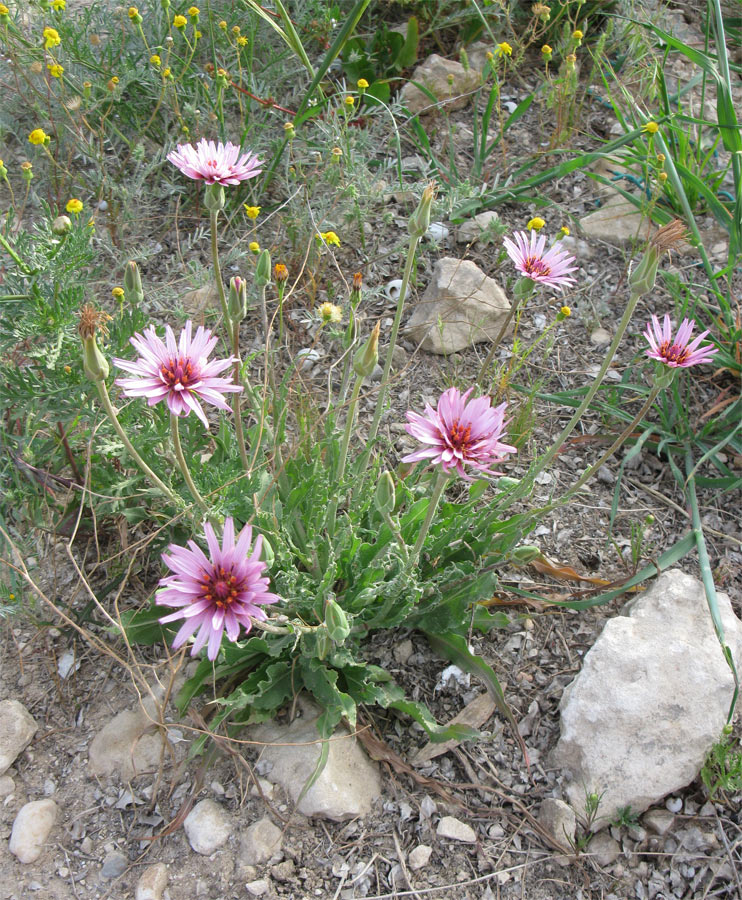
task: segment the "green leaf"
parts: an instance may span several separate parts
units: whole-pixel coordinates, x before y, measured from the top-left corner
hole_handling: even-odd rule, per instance
[[[329,737],[340,720],[344,717],[348,719],[353,729],[356,725],[356,705],[352,697],[337,688],[338,670],[327,668],[319,659],[302,657],[299,662],[299,666],[305,687],[310,691],[319,702],[324,711],[320,733],[323,738]]]

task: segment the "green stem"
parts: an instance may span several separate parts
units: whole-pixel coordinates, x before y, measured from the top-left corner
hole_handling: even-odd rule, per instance
[[[210,210],[211,247],[213,267],[217,290],[226,327],[228,328],[230,320],[227,302],[220,267],[217,235],[218,237],[217,219],[218,221],[218,210]]]
[[[481,387],[485,375],[492,363],[495,354],[505,334],[511,323],[516,312],[519,308],[523,299],[516,295],[515,299],[497,336],[493,342],[486,358],[480,369],[480,371],[475,383],[477,387]]]
[[[416,565],[426,537],[431,525],[444,489],[449,479],[445,472],[440,471],[437,476],[431,497],[429,501],[424,521],[405,567],[407,569],[411,569]]]
[[[171,428],[171,436],[177,462],[182,474],[191,493],[194,499],[198,505],[205,513],[209,513],[209,508],[197,488],[192,478],[184,456],[179,436],[178,416],[171,412],[170,420]]]
[[[105,382],[101,380],[96,382],[100,398],[104,408],[119,437],[127,451],[147,477],[174,503],[178,503],[179,499],[175,494],[152,470],[144,461],[134,448],[119,421],[108,394]]]
[[[357,406],[360,390],[364,380],[364,376],[357,376],[352,390],[341,447],[336,476],[336,482],[335,493],[328,507],[327,524],[327,529],[330,539],[334,534],[338,502],[344,476],[351,434],[355,422]]]
[[[15,251],[3,236],[4,235],[0,234],[0,244],[24,273],[28,275],[33,274],[33,270],[25,264]]]
[[[235,392],[232,397],[232,407],[235,424],[235,432],[241,459],[244,471],[248,470],[249,465],[244,435],[241,411],[241,392]],[[241,384],[240,380],[241,364],[239,356],[239,335],[240,325],[239,321],[232,322],[232,351],[236,359],[234,366],[234,376],[235,384]]]

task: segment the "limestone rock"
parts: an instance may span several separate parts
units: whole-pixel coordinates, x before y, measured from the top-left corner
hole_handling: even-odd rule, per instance
[[[262,865],[272,860],[277,861],[281,854],[282,832],[269,818],[265,817],[250,825],[241,836],[239,856],[240,864],[253,866]]]
[[[320,816],[337,822],[369,814],[373,801],[380,795],[380,781],[377,767],[365,754],[355,739],[343,728],[338,728],[330,742],[327,762],[321,774],[298,803],[297,810],[306,817]],[[316,725],[318,710],[304,701],[305,716],[287,726],[270,722],[253,729],[250,735],[252,740],[266,742],[261,759],[272,767],[265,777],[284,788],[295,804],[298,800],[305,785],[314,772],[320,753],[320,744]]]
[[[409,853],[408,860],[408,865],[411,870],[416,871],[426,866],[429,861],[432,854],[432,847],[422,844],[416,847]]]
[[[642,241],[648,237],[648,221],[635,206],[621,195],[617,195],[606,202],[604,206],[580,219],[580,226],[585,235],[605,241],[616,246],[627,246],[637,241]]]
[[[139,879],[136,888],[135,900],[161,900],[164,891],[167,884],[168,876],[168,867],[163,863],[159,863],[147,867]]]
[[[4,774],[31,741],[37,729],[37,723],[20,702],[6,699],[0,702],[0,775]]]
[[[563,847],[574,845],[576,832],[576,817],[572,808],[565,802],[556,798],[544,798],[539,813],[539,822],[555,841]]]
[[[444,816],[439,821],[436,832],[439,837],[458,841],[466,843],[476,843],[477,839],[476,832],[467,824],[451,816]]]
[[[103,878],[109,880],[117,878],[125,872],[129,865],[129,861],[126,855],[120,851],[116,850],[111,850],[104,858],[100,873]]]
[[[252,896],[259,897],[265,895],[270,889],[270,884],[267,879],[262,878],[250,882],[245,885],[247,892]]]
[[[448,111],[465,107],[471,98],[471,94],[479,85],[481,81],[480,72],[472,68],[466,70],[461,63],[433,54],[415,69],[410,80],[401,90],[400,100],[413,116],[422,112],[435,114],[439,107],[435,105],[429,96],[412,83],[417,82],[421,84],[436,97],[440,104],[444,104]]]
[[[211,799],[204,799],[194,806],[184,821],[183,826],[191,847],[197,853],[208,856],[221,847],[228,839],[232,831],[233,823],[232,818],[224,808]]]
[[[471,244],[480,242],[484,234],[489,231],[491,226],[498,221],[499,217],[497,213],[491,209],[480,213],[459,226],[456,237],[457,243]]]
[[[609,866],[617,859],[621,852],[621,848],[618,842],[607,832],[604,831],[597,834],[593,837],[588,845],[586,852],[594,861],[598,866],[605,867]]]
[[[116,715],[94,738],[89,749],[89,766],[92,774],[98,776],[110,775],[116,773],[126,782],[141,772],[155,771],[159,768],[164,739],[158,732],[151,733],[155,727],[149,715],[141,707],[133,710],[124,710]]]
[[[707,753],[722,733],[734,688],[732,676],[725,661],[713,627],[702,584],[698,580],[677,570],[669,570],[645,593],[629,603],[622,614],[608,621],[595,644],[583,659],[582,670],[564,692],[561,703],[561,735],[553,760],[572,776],[565,793],[573,809],[584,806],[586,791],[601,795],[594,831],[604,826],[628,805],[635,815],[642,812],[668,794],[686,786],[697,776]],[[742,622],[734,615],[728,595],[718,592],[717,597],[723,628],[738,669],[742,662]]]
[[[58,809],[56,803],[50,799],[27,802],[19,811],[13,824],[9,845],[9,850],[24,864],[35,862],[41,855],[46,841],[55,823]]]
[[[439,354],[451,354],[479,342],[491,341],[496,338],[511,306],[500,286],[471,261],[445,257],[435,264],[432,280],[414,310],[406,329],[408,335],[416,342],[422,342],[422,349]]]
[[[652,809],[645,814],[642,819],[643,824],[651,831],[656,834],[662,836],[668,832],[674,823],[675,818],[675,814],[666,809]]]

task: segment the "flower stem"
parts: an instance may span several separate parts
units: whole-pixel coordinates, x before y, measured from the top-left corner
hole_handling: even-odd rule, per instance
[[[491,364],[503,338],[521,304],[523,297],[516,295],[513,302],[497,336],[493,342],[486,358],[480,369],[479,374],[475,383],[477,387],[481,387],[484,378]]]
[[[184,456],[179,436],[178,416],[172,413],[170,419],[172,440],[177,462],[186,483],[194,499],[198,505],[205,513],[209,513],[209,508],[194,483]]]
[[[226,327],[229,327],[230,319],[224,287],[222,279],[218,248],[218,230],[217,226],[218,214],[218,210],[210,210],[210,221],[211,243],[212,260],[217,290]]]
[[[410,555],[405,568],[410,569],[416,565],[426,537],[431,525],[444,489],[448,481],[448,475],[444,472],[440,470],[434,485],[432,494],[427,507],[426,516]]]
[[[357,403],[364,377],[357,376],[354,383],[349,404],[336,475],[336,481],[335,494],[328,507],[327,529],[330,539],[334,535],[336,516],[340,490],[344,476],[350,439],[356,417]]]
[[[152,470],[144,461],[134,448],[119,422],[118,417],[109,397],[104,380],[96,381],[100,398],[106,412],[118,435],[127,451],[147,477],[174,503],[178,503],[179,499],[175,494]]]
[[[243,428],[241,409],[241,392],[234,392],[232,398],[232,407],[235,425],[235,432],[243,468],[246,472],[249,466]],[[239,335],[240,325],[239,321],[232,322],[232,350],[233,354],[236,358],[234,366],[234,376],[235,384],[240,384],[240,376],[241,366],[239,354]]]

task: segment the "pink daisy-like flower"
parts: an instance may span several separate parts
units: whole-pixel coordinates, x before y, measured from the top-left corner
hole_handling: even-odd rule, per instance
[[[672,337],[670,316],[666,314],[661,326],[657,315],[652,315],[652,322],[648,324],[644,335],[650,346],[645,354],[671,367],[688,367],[713,361],[714,354],[718,353],[718,348],[708,344],[699,347],[700,342],[710,331],[706,330],[690,341],[696,322],[685,317],[674,339]]]
[[[404,457],[401,462],[416,462],[422,460],[430,460],[435,464],[440,463],[447,475],[453,468],[467,481],[473,480],[465,473],[464,464],[471,466],[483,474],[497,475],[502,473],[491,471],[487,466],[502,462],[507,454],[516,452],[516,448],[500,441],[504,428],[504,415],[507,404],[503,403],[492,409],[489,395],[467,401],[473,387],[462,395],[457,388],[450,388],[441,395],[435,411],[427,403],[424,416],[412,411],[407,412],[408,423],[405,427],[406,431],[426,446]]]
[[[208,184],[234,185],[257,176],[262,172],[262,162],[255,154],[247,153],[240,156],[240,148],[230,142],[217,144],[202,138],[195,147],[190,144],[177,145],[177,150],[171,151],[166,158],[191,179],[204,181]]]
[[[568,265],[576,259],[556,245],[545,251],[546,237],[531,229],[530,236],[525,232],[515,232],[513,241],[504,237],[503,242],[508,254],[522,275],[532,280],[560,290],[576,281],[567,274],[576,271],[577,267]]]
[[[260,560],[263,536],[258,535],[251,554],[252,528],[247,524],[235,539],[234,522],[230,516],[225,521],[221,548],[210,523],[204,523],[204,531],[211,558],[192,540],[188,540],[188,548],[170,544],[169,554],[163,554],[162,559],[174,574],[162,578],[159,583],[162,589],[156,595],[156,603],[170,607],[180,607],[177,611],[160,618],[160,622],[170,622],[182,618],[186,619],[171,645],[177,649],[200,628],[190,652],[194,657],[208,641],[207,655],[210,660],[216,659],[225,628],[229,641],[237,641],[241,626],[247,634],[252,628],[252,618],[263,622],[267,617],[261,606],[278,602],[281,598],[268,591],[269,579],[262,574],[267,565]]]
[[[232,379],[218,376],[235,362],[235,358],[208,361],[208,355],[219,340],[201,325],[192,338],[192,322],[188,320],[177,343],[170,325],[166,326],[166,343],[157,336],[152,326],[131,338],[130,342],[141,356],[135,362],[114,358],[113,362],[118,367],[138,377],[118,379],[114,382],[122,388],[127,397],[146,397],[150,407],[165,399],[172,414],[184,417],[193,411],[208,429],[208,421],[198,398],[228,412],[230,410],[222,394],[242,391],[242,386],[233,384]]]

